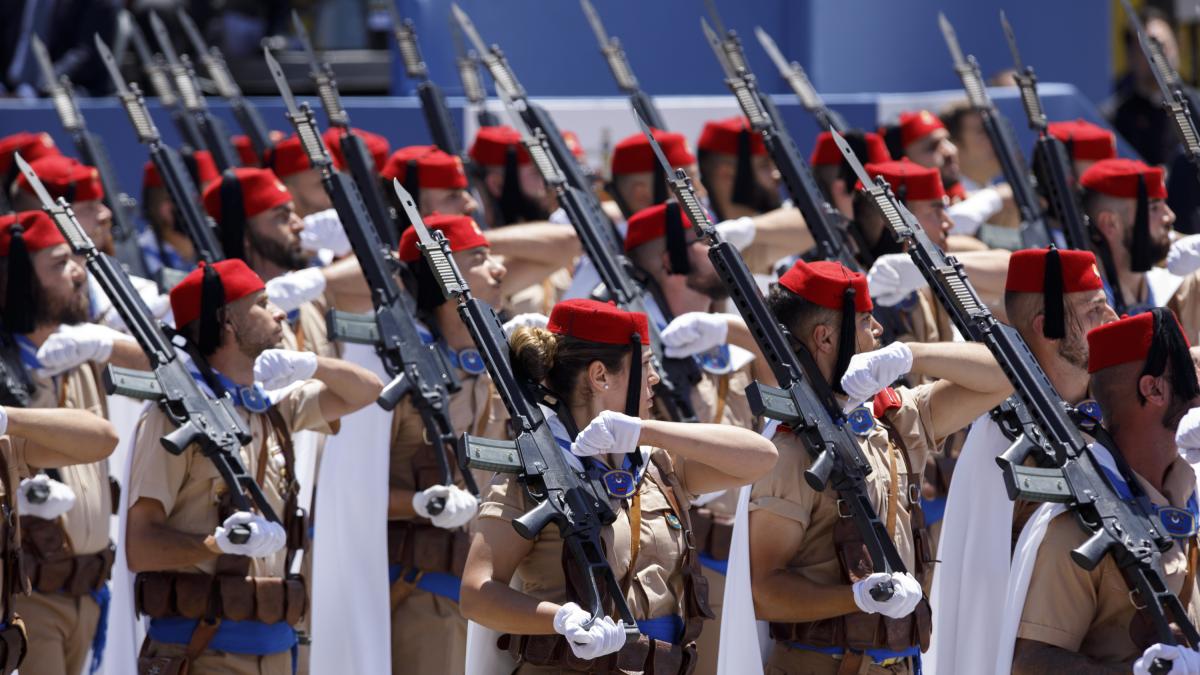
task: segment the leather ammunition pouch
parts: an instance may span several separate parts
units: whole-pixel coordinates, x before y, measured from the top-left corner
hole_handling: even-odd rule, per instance
[[[307,610],[308,599],[305,579],[299,575],[290,575],[286,578],[268,577],[253,577],[235,574],[210,574],[167,572],[145,572],[137,575],[135,583],[135,607],[138,612],[154,619],[172,617],[192,619],[219,618],[239,621],[254,620],[269,624],[284,621],[293,626],[299,624]]]
[[[693,507],[690,511],[692,526],[698,552],[710,558],[721,561],[728,561],[733,529],[733,517],[715,513],[705,507]]]
[[[23,543],[21,554],[23,567],[29,578],[33,590],[44,593],[55,593],[60,592],[73,596],[86,595],[102,587],[109,577],[116,552],[111,542],[107,548],[96,553],[79,555],[73,554],[65,532],[59,522],[24,515],[20,519]]]
[[[22,662],[27,652],[28,641],[26,628],[23,621],[19,617],[15,617],[4,629],[0,630],[0,675],[8,675],[14,672]]]
[[[618,652],[593,660],[580,659],[574,655],[564,637],[560,635],[547,635],[525,636],[502,635],[497,643],[499,648],[507,651],[520,662],[539,666],[606,675],[641,673],[649,675],[690,675],[695,669],[697,660],[695,642],[680,646],[655,640],[642,635],[635,641],[627,642]]]
[[[401,520],[388,521],[388,565],[401,565],[407,568],[413,568],[426,572],[448,573],[461,578],[469,546],[469,536],[465,530],[448,530],[420,522]]]

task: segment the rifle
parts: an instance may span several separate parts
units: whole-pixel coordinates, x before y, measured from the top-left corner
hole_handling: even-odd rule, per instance
[[[310,63],[310,77],[315,85],[330,126],[342,129],[339,143],[343,159],[370,216],[378,231],[394,249],[399,244],[399,235],[392,212],[384,200],[377,171],[373,159],[364,142],[352,128],[348,114],[342,105],[332,67],[326,62],[319,61],[314,51],[306,29],[298,14],[293,10],[292,17],[294,27]]]
[[[151,87],[162,105],[169,110],[172,120],[184,143],[194,149],[205,149],[205,143],[195,120],[179,104],[179,99],[166,72],[167,67],[164,57],[158,53],[152,53],[140,26],[127,9],[121,11],[122,21],[128,25],[132,43]]]
[[[512,522],[517,534],[531,541],[552,522],[558,529],[565,548],[585,580],[583,606],[592,614],[585,627],[605,615],[600,585],[614,603],[628,639],[638,638],[637,624],[604,554],[600,530],[617,518],[602,486],[575,471],[567,462],[540,408],[527,399],[513,372],[509,358],[509,346],[499,319],[491,306],[473,297],[450,253],[449,245],[441,231],[431,234],[414,209],[412,224],[418,234],[418,245],[447,300],[457,301],[459,314],[477,346],[497,392],[509,414],[515,440],[506,442],[463,434],[459,448],[474,468],[517,474],[527,494],[538,505]]]
[[[55,79],[53,64],[43,42],[35,34],[31,41],[31,48],[42,73],[46,89],[63,127],[71,136],[82,161],[96,169],[105,193],[105,201],[112,214],[112,231],[114,250],[118,259],[135,275],[145,278],[149,276],[137,237],[137,231],[131,215],[137,203],[129,195],[121,191],[102,139],[87,129],[85,120],[72,94],[70,81],[65,75],[60,79]]]
[[[1127,0],[1122,0],[1122,5],[1131,25],[1136,31],[1140,46],[1158,85],[1162,101],[1162,106],[1167,115],[1173,122],[1188,159],[1200,169],[1200,136],[1196,130],[1200,125],[1200,104],[1194,91],[1184,85],[1178,74],[1171,66],[1167,60],[1158,41],[1148,36],[1140,19],[1134,11]]]
[[[813,86],[802,66],[796,61],[787,61],[771,36],[762,27],[756,27],[755,33],[759,42],[797,97],[802,106],[815,117],[822,130],[834,130],[844,134],[849,127],[844,118],[837,112],[827,107]]]
[[[430,79],[416,37],[415,28],[411,20],[402,20],[394,3],[389,3],[393,31],[404,65],[407,77],[418,81],[417,89],[425,119],[434,143],[442,151],[460,158],[469,181],[478,207],[472,216],[478,224],[486,222],[482,206],[483,202],[479,197],[483,188],[473,160],[460,144],[461,135],[456,127],[440,87]],[[474,77],[474,86],[483,92],[478,80],[478,73],[472,61],[470,69]],[[497,124],[493,118],[492,125]]]
[[[219,397],[203,391],[176,350],[187,346],[180,335],[169,339],[163,327],[153,316],[123,270],[110,258],[99,251],[81,227],[65,199],[54,201],[25,161],[18,154],[16,161],[40,199],[44,210],[49,214],[76,255],[83,256],[89,273],[101,287],[150,362],[152,373],[109,366],[104,377],[107,393],[154,401],[177,428],[159,440],[169,453],[178,455],[197,443],[201,453],[212,461],[228,487],[232,499],[238,511],[248,511],[255,506],[266,519],[279,523],[279,518],[254,478],[243,467],[240,456],[241,448],[253,440],[250,429],[237,412],[228,392]],[[251,534],[247,526],[240,526],[229,539],[243,544]]]
[[[451,6],[452,15],[462,32],[481,55],[485,66],[493,78],[498,93],[511,99],[519,115],[529,128],[543,131],[552,154],[568,184],[579,189],[585,194],[588,207],[603,217],[599,201],[591,191],[591,182],[585,175],[580,164],[567,146],[556,124],[544,109],[531,101],[510,67],[498,45],[494,45],[489,49],[485,44],[468,16],[453,2]]]
[[[200,143],[195,149],[207,149],[212,155],[218,169],[222,171],[239,166],[236,153],[233,148],[228,134],[220,120],[210,113],[206,101],[195,80],[195,75],[187,55],[180,57],[175,50],[165,25],[153,10],[150,14],[151,26],[168,67],[184,108],[194,121],[200,133],[201,139],[189,139]]]
[[[186,11],[179,7],[175,13],[188,38],[195,56],[204,67],[219,96],[228,102],[232,112],[239,125],[248,138],[257,156],[262,158],[273,145],[266,126],[256,106],[244,97],[240,87],[230,72],[219,48],[215,46],[207,48],[199,30]]]
[[[1036,87],[1037,79],[1032,66],[1023,66],[1016,42],[1015,35],[1003,11],[1000,12],[1001,21],[1014,62],[1014,76],[1019,88],[1022,103],[1030,128],[1038,135],[1034,153],[1035,163],[1040,167],[1039,184],[1045,191],[1054,214],[1060,224],[1065,239],[1070,249],[1091,250],[1090,239],[1087,233],[1087,227],[1076,196],[1073,166],[1063,143],[1047,132],[1047,121]]]
[[[268,49],[263,48],[267,64],[287,108],[287,117],[295,127],[302,146],[312,165],[321,175],[324,188],[334,204],[372,294],[373,315],[357,315],[331,310],[328,321],[332,338],[373,344],[386,372],[393,378],[376,401],[381,408],[390,412],[403,397],[408,396],[421,418],[438,460],[444,484],[453,486],[453,479],[445,451],[455,452],[455,436],[450,417],[450,394],[459,390],[460,386],[441,351],[434,344],[426,345],[418,332],[412,299],[396,283],[389,253],[394,249],[383,242],[365,207],[361,194],[352,180],[344,174],[333,170],[331,160],[315,123],[315,116],[307,103],[298,108],[281,67]],[[473,493],[479,493],[470,472],[462,470],[462,477]],[[440,513],[445,501],[431,505],[430,513]],[[404,206],[411,205],[411,197]]]
[[[1014,387],[1016,397],[1032,422],[1012,446],[997,458],[1011,499],[1064,503],[1090,538],[1071,553],[1072,561],[1087,570],[1093,569],[1110,554],[1153,621],[1161,643],[1176,644],[1170,624],[1173,619],[1193,647],[1200,645],[1200,636],[1178,598],[1169,589],[1161,571],[1161,552],[1171,547],[1171,539],[1157,528],[1143,506],[1135,500],[1124,501],[1106,477],[1062,399],[1016,329],[997,321],[972,287],[960,263],[933,244],[912,214],[897,200],[884,179],[871,180],[842,137],[834,133],[837,144],[854,169],[870,197],[964,335],[987,346]],[[1024,459],[1036,452],[1053,466],[1023,466]]]
[[[472,49],[466,49],[463,43],[462,31],[453,19],[450,22],[451,34],[456,56],[456,67],[463,87],[464,95],[475,110],[477,123],[480,127],[499,126],[498,117],[487,109],[487,93],[482,83],[480,75],[480,59],[478,53]]]
[[[25,367],[20,359],[19,349],[9,331],[0,327],[0,405],[14,407],[27,407],[31,406],[34,386]]]
[[[729,32],[724,40],[701,17],[701,27],[726,75],[726,81],[753,130],[761,135],[767,149],[780,173],[790,196],[803,215],[808,228],[816,241],[818,258],[837,261],[853,270],[863,271],[857,255],[867,250],[865,243],[854,239],[848,221],[834,208],[826,202],[808,166],[780,121],[781,117],[773,102],[758,89],[755,76],[749,71],[741,54],[740,43],[735,33]]]
[[[103,61],[116,88],[117,95],[125,109],[140,143],[148,146],[150,158],[163,180],[164,186],[174,206],[178,222],[193,243],[197,259],[210,263],[224,259],[223,250],[216,236],[213,223],[201,208],[196,188],[177,152],[163,143],[146,107],[144,100],[136,83],[127,85],[111,52],[100,36],[96,35],[94,40]]]
[[[1012,136],[1011,128],[995,107],[985,87],[977,60],[973,55],[965,59],[953,28],[944,15],[939,12],[939,24],[954,63],[954,68],[961,80],[970,106],[980,117],[1005,179],[1012,189],[1013,198],[1021,217],[1020,234],[1022,246],[1026,248],[1042,248],[1052,243],[1049,232],[1042,215],[1038,199],[1019,149]]]
[[[608,35],[598,14],[589,0],[580,0],[581,7],[599,44],[601,53],[605,58],[619,89],[629,97],[632,106],[642,118],[648,120],[652,127],[662,130],[666,130],[664,119],[651,97],[642,90],[629,64],[619,39]]]
[[[609,295],[619,306],[628,311],[647,313],[643,297],[644,291],[633,279],[630,273],[631,263],[609,243],[604,234],[612,231],[606,221],[597,220],[594,212],[588,208],[582,191],[568,184],[551,153],[543,130],[530,130],[522,123],[517,125],[534,165],[550,188],[556,191],[559,205],[563,208],[576,232],[585,252],[592,261]],[[697,418],[690,400],[690,385],[701,378],[695,359],[665,358],[661,338],[661,333],[654,321],[649,321],[650,343],[653,352],[652,366],[661,378],[655,387],[656,398],[663,406],[669,418],[676,421],[695,422]],[[511,102],[502,90],[501,96],[507,105]],[[514,121],[521,119],[514,113]]]
[[[644,120],[637,118],[660,164],[667,173],[672,192],[702,238],[709,244],[709,257],[759,346],[780,387],[755,382],[745,391],[754,412],[789,425],[804,443],[813,460],[804,478],[812,489],[819,492],[831,485],[848,509],[870,555],[874,571],[888,573],[906,572],[904,563],[887,530],[870,501],[865,480],[872,470],[857,439],[845,425],[846,420],[830,386],[806,349],[793,350],[788,330],[772,315],[759,292],[757,284],[736,247],[723,240],[695,195],[691,180],[683,170],[672,168]],[[893,582],[886,581],[871,589],[870,594],[878,600],[887,600],[894,592]]]

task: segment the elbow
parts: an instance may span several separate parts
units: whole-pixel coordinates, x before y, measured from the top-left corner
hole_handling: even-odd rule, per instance
[[[743,478],[752,482],[768,474],[776,465],[778,458],[778,452],[773,442],[755,433],[753,443],[747,445],[745,455],[740,463],[743,468]]]
[[[106,459],[112,454],[120,440],[119,435],[114,425],[109,421],[102,418],[97,418],[97,425],[94,436],[94,442],[88,446],[87,458],[82,458],[86,463],[96,462]]]
[[[382,392],[384,386],[381,380],[375,374],[363,369],[360,374],[360,383],[343,398],[354,411],[365,407],[377,400]]]
[[[143,538],[139,536],[137,532],[130,530],[126,534],[125,548],[126,558],[126,565],[129,571],[135,574],[153,570],[146,555],[147,548],[143,543]]]
[[[484,623],[483,618],[484,608],[486,601],[483,596],[483,586],[476,580],[464,575],[460,588],[460,612],[465,619],[479,623]]]

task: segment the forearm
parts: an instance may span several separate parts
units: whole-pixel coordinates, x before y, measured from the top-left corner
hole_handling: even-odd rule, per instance
[[[67,465],[60,460],[66,459],[81,463],[95,462],[105,458],[112,452],[119,440],[116,430],[110,422],[89,412],[62,408],[44,409],[7,407],[8,425],[7,433],[25,439],[30,444],[26,449],[26,459],[31,465],[47,468]]]
[[[681,458],[704,465],[734,480],[734,484],[745,484],[767,473],[775,464],[777,453],[773,444],[755,432],[731,425],[698,423],[690,424],[652,420],[643,420],[640,444],[663,448]],[[698,486],[689,486],[695,492]],[[707,488],[699,491],[713,491]]]
[[[507,260],[525,260],[560,267],[566,266],[581,253],[581,246],[573,228],[568,225],[545,223],[532,223],[496,228],[488,231],[488,241],[492,253],[503,257]]]
[[[752,373],[755,380],[769,386],[778,386],[774,373],[770,369],[758,344],[746,323],[740,316],[728,315],[728,326],[727,341],[730,345],[734,345],[748,350],[756,356],[752,366]]]
[[[388,520],[409,520],[415,518],[417,515],[413,507],[413,498],[416,493],[412,490],[397,488],[389,488],[388,499]]]
[[[325,357],[318,357],[318,366],[313,378],[325,383],[328,392],[340,398],[347,410],[343,414],[366,406],[374,401],[382,390],[382,384],[376,375],[364,368],[341,359]]]
[[[964,389],[979,393],[1010,393],[1012,388],[1002,369],[984,345],[975,343],[906,343],[913,353],[913,364],[910,375],[948,381]]]
[[[199,564],[215,558],[221,553],[212,534],[202,535],[182,532],[164,524],[147,524],[129,530],[126,547],[129,570],[135,572],[176,569]]]
[[[115,339],[113,343],[113,348],[108,361],[111,365],[126,368],[141,370],[147,370],[151,368],[149,360],[137,342],[131,339]]]
[[[757,620],[787,622],[811,622],[850,614],[859,611],[854,599],[852,588],[848,585],[819,585],[789,570],[778,569],[766,574],[761,578],[755,575],[752,579],[753,599]],[[796,598],[804,598],[803,602],[797,602]]]
[[[539,600],[494,580],[486,580],[477,587],[464,583],[461,590],[462,601],[461,608],[464,617],[497,631],[517,635],[543,635],[555,633],[553,622],[560,605],[552,602]]]
[[[334,308],[344,311],[357,312],[366,312],[372,309],[370,289],[366,282],[357,259],[352,255],[333,263],[322,270],[326,283],[326,296]]]
[[[1011,252],[1003,249],[988,249],[979,251],[966,251],[956,254],[956,258],[962,263],[971,283],[987,305],[1002,304],[1007,278]]]
[[[777,253],[782,257],[810,249],[815,242],[799,209],[792,207],[784,207],[754,217],[755,229],[754,243],[766,246],[773,253]]]
[[[1017,639],[1014,648],[1013,666],[1012,671],[1014,675],[1043,675],[1051,672],[1057,675],[1089,675],[1109,673],[1118,674],[1128,674],[1132,664],[1101,663],[1088,658],[1084,655],[1034,640]]]

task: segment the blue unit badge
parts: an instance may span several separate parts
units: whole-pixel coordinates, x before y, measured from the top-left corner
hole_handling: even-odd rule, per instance
[[[702,369],[714,375],[721,375],[726,374],[732,371],[732,362],[728,345],[722,345],[711,350],[695,356],[695,358]]]
[[[475,375],[479,375],[486,372],[486,366],[479,352],[474,349],[465,349],[458,352],[458,359],[460,367],[469,374]]]
[[[269,408],[270,402],[261,388],[257,386],[245,386],[237,388],[234,394],[241,406],[253,413],[263,413]]]
[[[871,411],[865,405],[861,405],[848,413],[847,418],[848,427],[856,434],[862,436],[869,434],[875,425],[875,420]]]
[[[1103,415],[1099,404],[1095,400],[1090,399],[1080,402],[1075,408],[1083,414],[1091,418],[1097,422],[1103,422]]]
[[[606,488],[610,496],[623,499],[632,496],[636,489],[637,484],[634,476],[631,472],[624,470],[617,469],[606,472],[602,478]]]
[[[1189,510],[1171,507],[1159,507],[1157,511],[1158,517],[1165,531],[1176,539],[1186,539],[1197,533],[1196,517]]]
[[[682,530],[682,524],[679,518],[673,513],[668,513],[665,517],[668,526],[672,529],[678,530]]]

